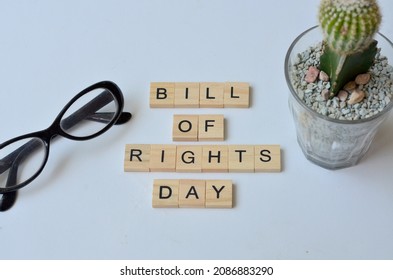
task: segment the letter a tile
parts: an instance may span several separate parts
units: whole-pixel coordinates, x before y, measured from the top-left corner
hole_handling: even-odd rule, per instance
[[[179,181],[179,208],[185,208],[187,207],[192,208],[205,208],[206,195],[205,180],[191,180],[183,179]]]

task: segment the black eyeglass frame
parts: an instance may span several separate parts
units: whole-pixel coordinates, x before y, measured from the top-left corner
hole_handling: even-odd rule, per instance
[[[19,190],[29,184],[39,176],[47,163],[49,157],[50,143],[53,138],[57,136],[62,136],[68,139],[79,141],[89,140],[102,134],[108,130],[117,122],[123,111],[124,103],[124,98],[122,93],[118,86],[114,83],[109,81],[103,81],[92,85],[83,90],[71,99],[65,106],[57,116],[51,125],[46,129],[30,133],[13,138],[1,144],[0,145],[0,150],[13,143],[24,139],[37,138],[43,142],[45,150],[45,155],[40,168],[29,178],[25,181],[12,187],[0,188],[0,194],[5,194]],[[60,122],[65,120],[63,118],[67,111],[80,97],[96,89],[108,90],[114,98],[114,100],[117,104],[117,110],[112,118],[102,129],[97,132],[87,136],[75,136],[65,132]],[[85,118],[81,117],[75,121],[77,123]]]

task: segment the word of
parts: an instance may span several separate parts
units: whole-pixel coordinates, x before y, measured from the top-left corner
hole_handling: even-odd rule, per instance
[[[170,108],[174,107],[191,108],[222,108],[226,107],[239,108],[249,108],[249,84],[242,82],[228,82],[222,83],[216,82],[194,83],[166,82],[152,82],[150,85],[150,108]]]
[[[124,171],[129,172],[135,171],[154,172],[281,172],[281,153],[279,145],[189,145],[131,144],[127,144],[125,148]]]
[[[172,137],[173,141],[224,141],[224,115],[174,115],[173,120],[173,124]]]
[[[232,198],[233,188],[231,180],[189,180],[185,179],[175,180],[162,179],[160,180],[154,180],[152,206],[155,208],[186,208],[184,207],[193,208],[232,208]]]

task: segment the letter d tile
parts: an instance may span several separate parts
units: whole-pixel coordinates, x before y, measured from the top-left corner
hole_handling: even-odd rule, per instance
[[[153,195],[152,204],[153,208],[179,208],[179,180],[156,179],[153,185]]]

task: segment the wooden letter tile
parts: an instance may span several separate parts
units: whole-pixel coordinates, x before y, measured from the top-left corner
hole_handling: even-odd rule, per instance
[[[182,208],[186,207],[197,208],[205,208],[206,195],[205,180],[185,180],[181,179],[183,180],[179,180],[179,207]]]
[[[174,115],[173,119],[173,123],[172,136],[173,141],[198,141],[198,115]]]
[[[205,203],[206,208],[233,208],[233,186],[231,180],[207,180],[206,183],[206,205]]]
[[[127,144],[125,147],[124,170],[124,171],[128,172],[137,171],[145,172],[149,172],[150,156],[150,145],[146,144],[142,144],[138,145]]]
[[[223,141],[225,136],[224,129],[224,116],[222,115],[200,115],[199,118],[198,141]]]
[[[224,106],[224,83],[212,82],[208,83],[200,83],[200,107],[203,108],[223,108]]]
[[[249,107],[250,97],[250,90],[249,85],[248,83],[240,82],[227,82],[226,84],[225,82],[224,95],[224,107],[241,108],[247,108]]]
[[[153,82],[151,83],[150,84],[150,107],[153,108],[169,108],[174,107],[175,89],[175,83],[169,82]]]
[[[178,148],[177,149],[176,172],[201,172],[202,170],[202,146],[190,145],[180,145],[176,147]]]
[[[255,172],[280,172],[281,170],[281,156],[280,145],[258,145],[260,146],[255,146]]]
[[[176,168],[176,146],[174,145],[151,145],[150,158],[150,171],[155,172],[175,172]]]
[[[254,172],[254,146],[250,145],[230,145],[229,147],[228,145],[229,163],[229,172]]]
[[[152,206],[155,208],[179,208],[179,180],[171,180],[163,179],[161,180],[154,180]]]
[[[197,108],[199,107],[199,103],[200,93],[199,83],[190,83],[178,82],[176,83],[175,84],[175,95],[174,106],[178,108]]]
[[[223,145],[224,146],[214,145],[207,145],[202,147],[202,172],[228,172],[228,150],[227,146]]]

